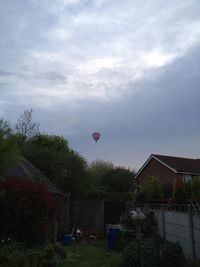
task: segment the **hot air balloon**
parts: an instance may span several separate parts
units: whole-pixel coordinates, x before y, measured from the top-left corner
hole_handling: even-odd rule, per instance
[[[97,142],[99,139],[101,135],[99,132],[94,132],[92,135],[93,139]]]

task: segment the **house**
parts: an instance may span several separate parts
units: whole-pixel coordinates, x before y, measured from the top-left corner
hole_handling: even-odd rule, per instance
[[[191,181],[194,176],[200,176],[200,159],[183,158],[179,157],[170,156],[162,155],[152,154],[143,165],[138,172],[137,172],[135,177],[140,184],[148,177],[151,176],[155,176],[159,178],[161,183],[161,184],[172,183],[173,183],[178,180],[181,180],[185,182]]]

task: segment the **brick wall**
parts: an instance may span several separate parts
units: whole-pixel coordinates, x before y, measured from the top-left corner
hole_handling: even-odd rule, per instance
[[[176,179],[181,179],[181,175],[179,174],[174,173],[174,172],[159,162],[153,158],[152,158],[145,168],[144,168],[138,176],[137,178],[139,182],[140,183],[141,183],[149,176],[155,176],[159,178],[162,184],[164,184],[168,182],[173,184]]]

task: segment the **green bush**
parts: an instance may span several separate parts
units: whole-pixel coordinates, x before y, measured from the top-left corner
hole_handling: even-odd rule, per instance
[[[139,251],[138,246],[139,248],[139,243],[134,241],[133,241],[127,245],[124,250],[122,254],[122,266],[130,267],[135,266],[135,267],[139,266]]]
[[[115,250],[120,251],[122,251],[125,247],[126,245],[132,241],[134,241],[135,237],[136,237],[134,232],[132,231],[124,231],[126,232],[122,232],[115,246]]]
[[[193,176],[192,182],[192,186],[191,184],[192,188],[192,198],[197,201],[200,201],[200,177],[198,176],[194,177]]]
[[[157,177],[151,176],[149,176],[144,182],[142,186],[141,187],[141,193],[143,193],[147,202],[151,201],[160,200],[164,197],[163,196],[162,187],[160,181]]]
[[[9,257],[9,267],[24,267],[26,262],[25,256],[23,251],[17,250],[18,251],[13,251],[11,255]]]
[[[173,185],[170,183],[165,183],[162,187],[162,191],[164,199],[167,199],[172,198],[173,194]]]
[[[188,260],[187,267],[200,267],[200,260],[196,259],[195,260],[189,259]]]
[[[188,199],[188,196],[186,190],[185,184],[181,181],[176,181],[175,186],[174,184],[174,189],[173,196],[174,200],[178,203],[187,203]]]
[[[165,241],[163,245],[162,246],[162,267],[182,267],[187,266],[186,263],[186,259],[183,253],[182,247],[181,247],[177,241],[176,243],[169,241]]]
[[[185,183],[185,189],[187,196],[188,199],[191,199],[192,197],[192,185],[191,181],[189,181]]]
[[[24,247],[23,248],[23,244],[14,242],[10,240],[6,242],[4,239],[4,242],[1,242],[0,247],[0,266],[11,267],[24,267],[22,266],[29,267],[38,267],[39,259],[40,261],[41,250],[36,248],[28,249]]]
[[[41,256],[41,250],[39,249],[29,249],[25,250],[26,266],[27,267],[38,267],[39,265],[40,260]]]
[[[131,267],[159,267],[160,262],[159,257],[158,249],[155,242],[152,240],[142,240],[144,241],[135,240],[128,244],[122,253],[122,266]]]
[[[55,250],[52,244],[48,244],[50,245],[47,245],[44,249],[42,253],[40,262],[39,267],[56,267],[58,265],[58,261],[57,259]]]

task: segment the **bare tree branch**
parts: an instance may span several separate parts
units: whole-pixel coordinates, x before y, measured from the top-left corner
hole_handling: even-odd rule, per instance
[[[25,110],[21,115],[19,119],[18,119],[16,124],[15,127],[17,133],[22,135],[27,139],[39,133],[39,126],[40,124],[34,121],[33,120],[32,114],[33,110],[31,109],[29,110]]]

